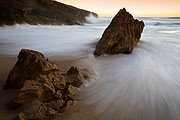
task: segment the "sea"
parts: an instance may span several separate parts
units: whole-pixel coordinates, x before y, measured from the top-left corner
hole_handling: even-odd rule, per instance
[[[60,26],[42,25],[31,25],[25,24],[21,25],[7,26],[0,27],[0,55],[13,55],[17,56],[20,50],[23,48],[36,50],[42,52],[47,57],[57,56],[62,59],[75,59],[87,61],[87,62],[93,69],[97,75],[96,79],[91,82],[88,86],[81,91],[85,97],[84,101],[89,105],[96,104],[96,108],[94,108],[97,114],[104,114],[108,120],[109,119],[134,120],[180,120],[180,17],[137,17],[136,19],[142,20],[146,23],[140,41],[130,54],[105,55],[98,57],[94,57],[93,53],[96,43],[101,37],[104,31],[111,21],[112,17],[101,17],[99,18],[87,17],[88,24],[87,22],[82,26],[75,25],[71,26],[64,25]]]

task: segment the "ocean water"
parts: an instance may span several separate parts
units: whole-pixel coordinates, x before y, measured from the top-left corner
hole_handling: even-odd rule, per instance
[[[180,120],[180,18],[151,17],[137,18],[145,22],[145,27],[140,41],[131,54],[106,55],[95,58],[93,55],[95,45],[110,22],[112,18],[99,18],[97,19],[90,17],[86,19],[90,22],[82,26],[55,26],[41,25],[37,26],[29,25],[17,25],[9,27],[9,26],[0,27],[0,54],[17,55],[21,48],[25,48],[37,50],[42,52],[47,56],[57,56],[79,58],[80,60],[84,60],[97,72],[97,79],[92,82],[89,86],[79,93],[85,95],[84,100],[88,105],[97,104],[95,110],[98,115],[103,114],[108,119],[137,120]]]
[[[104,30],[109,23],[111,19],[112,18],[103,18],[97,19],[92,17],[86,18],[89,22],[89,24],[85,24],[84,26],[80,26],[76,25],[72,26],[59,26],[41,25],[35,26],[37,25],[27,25],[29,24],[20,25],[8,26],[0,27],[0,54],[2,54],[17,55],[19,51],[23,48],[26,48],[40,51],[49,56],[57,55],[64,56],[62,55],[73,56],[86,56],[88,55],[90,51],[92,55],[93,44],[97,42],[97,41],[101,36]]]

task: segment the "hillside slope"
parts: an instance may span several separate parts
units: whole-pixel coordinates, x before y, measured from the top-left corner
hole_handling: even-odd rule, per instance
[[[92,12],[84,10],[71,6],[52,0],[0,0],[0,25],[12,25],[17,23],[20,24],[26,23],[31,24],[44,24],[57,25],[68,24],[66,25],[83,24],[87,20],[84,18],[90,14],[92,14],[96,17],[98,17],[98,15]]]

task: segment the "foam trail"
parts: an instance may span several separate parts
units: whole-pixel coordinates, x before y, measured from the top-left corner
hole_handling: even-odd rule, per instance
[[[99,76],[97,81],[90,85],[90,87],[85,91],[86,101],[89,104],[96,104],[97,106],[96,110],[98,114],[102,113],[108,116],[107,118],[120,118],[125,120],[129,119],[144,120],[175,120],[180,119],[180,98],[179,94],[180,88],[180,66],[180,52],[171,51],[171,48],[168,48],[163,45],[157,45],[157,46],[143,40],[139,45],[134,51],[131,55],[116,55],[103,57],[96,59],[96,68],[99,72]]]

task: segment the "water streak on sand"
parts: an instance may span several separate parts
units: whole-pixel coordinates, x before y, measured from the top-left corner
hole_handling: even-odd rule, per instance
[[[85,90],[85,95],[87,98],[86,100],[88,104],[98,103],[97,112],[110,113],[113,111],[113,114],[107,115],[110,117],[122,118],[126,119],[147,120],[157,120],[155,119],[164,120],[173,119],[175,120],[180,119],[179,112],[180,114],[180,98],[179,94],[180,86],[180,82],[179,78],[180,68],[179,69],[180,63],[180,52],[168,52],[166,47],[162,45],[155,46],[148,42],[140,42],[140,43],[131,55],[119,55],[109,56],[103,57],[96,59],[97,71],[99,71],[99,75],[98,80],[90,85],[88,89]]]

